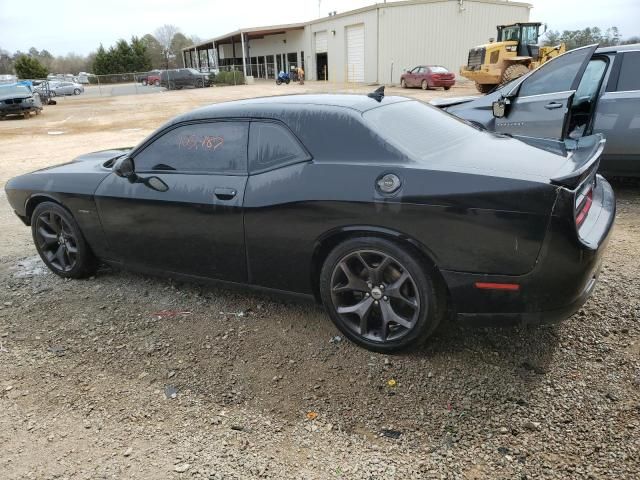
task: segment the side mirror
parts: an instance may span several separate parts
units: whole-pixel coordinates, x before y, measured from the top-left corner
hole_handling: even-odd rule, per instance
[[[493,116],[497,118],[502,118],[506,115],[506,111],[508,102],[509,101],[502,98],[501,99],[493,102],[492,107]]]
[[[113,170],[116,175],[123,178],[127,178],[129,181],[134,182],[137,178],[135,171],[134,163],[132,159],[128,156],[124,156],[116,161],[113,167]]]

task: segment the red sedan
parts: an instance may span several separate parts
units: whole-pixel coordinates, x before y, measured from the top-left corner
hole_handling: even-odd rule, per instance
[[[448,91],[455,83],[455,75],[442,66],[432,66],[419,66],[407,71],[401,75],[401,85],[403,88],[412,87],[420,87],[424,90],[437,87],[442,87]]]

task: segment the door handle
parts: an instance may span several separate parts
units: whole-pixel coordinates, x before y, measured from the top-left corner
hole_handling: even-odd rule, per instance
[[[558,102],[552,102],[545,105],[545,108],[551,110],[551,109],[555,109],[562,108],[563,106],[563,104]]]
[[[226,188],[216,187],[214,190],[215,197],[216,197],[221,200],[229,200],[233,199],[236,195],[237,194],[237,190],[232,188]]]

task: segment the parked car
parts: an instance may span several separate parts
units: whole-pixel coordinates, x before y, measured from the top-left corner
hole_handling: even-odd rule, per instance
[[[160,76],[161,70],[150,70],[152,71],[136,74],[136,81],[141,83],[146,86],[147,85],[160,85]]]
[[[31,113],[39,114],[43,108],[42,103],[38,94],[25,85],[17,84],[0,85],[0,120],[8,116],[19,115],[29,119]]]
[[[65,81],[60,81],[58,82],[49,82],[49,86],[52,96],[75,95],[79,95],[84,92],[84,86],[78,83],[71,82]]]
[[[165,70],[160,73],[160,85],[169,89],[180,89],[186,86],[201,87],[209,86],[210,84],[209,75],[190,68],[182,68],[184,69]]]
[[[560,139],[575,139],[594,133],[601,133],[606,137],[606,143],[601,162],[601,172],[608,175],[631,176],[640,176],[640,44],[600,48],[594,45],[570,51],[553,59],[534,71],[497,89],[485,96],[456,99],[444,99],[433,103],[453,114],[494,131],[526,136]]]
[[[418,66],[402,74],[400,81],[402,88],[413,87],[421,87],[424,91],[431,88],[442,87],[448,91],[455,83],[455,75],[447,70],[445,67],[432,65],[426,66]]]
[[[48,267],[60,277],[77,278],[94,274],[98,260],[136,270],[168,274],[182,279],[215,280],[275,291],[287,291],[322,302],[338,328],[356,343],[376,351],[394,351],[425,340],[450,311],[460,319],[476,323],[545,322],[567,318],[585,302],[593,290],[615,215],[615,198],[609,183],[595,172],[603,146],[600,135],[584,137],[570,147],[550,141],[547,149],[534,148],[519,140],[481,130],[421,102],[400,97],[385,97],[380,90],[370,95],[300,95],[262,98],[210,105],[175,118],[134,148],[104,151],[81,156],[73,162],[13,178],[5,186],[9,203],[25,224],[30,225],[37,250]]]

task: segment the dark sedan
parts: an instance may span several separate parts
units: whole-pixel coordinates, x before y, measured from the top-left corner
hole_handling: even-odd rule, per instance
[[[401,84],[402,88],[413,87],[419,87],[425,90],[438,87],[441,87],[448,91],[455,83],[455,74],[448,71],[445,67],[432,65],[419,66],[407,71],[401,75]]]
[[[213,105],[176,117],[133,149],[111,150],[84,155],[67,164],[12,178],[5,186],[9,202],[26,225],[30,225],[37,251],[51,270],[62,277],[79,278],[93,274],[98,261],[141,271],[197,280],[214,280],[297,294],[321,301],[337,327],[356,343],[375,351],[393,351],[424,341],[449,313],[473,323],[547,322],[566,318],[582,305],[593,290],[615,215],[615,199],[609,184],[596,173],[603,142],[600,136],[586,137],[572,145],[538,142],[538,149],[516,139],[483,131],[432,107],[401,97],[378,95],[302,95],[254,99]]]
[[[554,139],[578,138],[595,133],[603,134],[607,141],[601,163],[601,172],[608,175],[631,176],[640,177],[640,44],[600,48],[595,45],[573,50],[551,60],[536,70],[499,88],[485,96],[434,100],[432,103],[459,117],[472,121],[491,130],[511,134]]]

